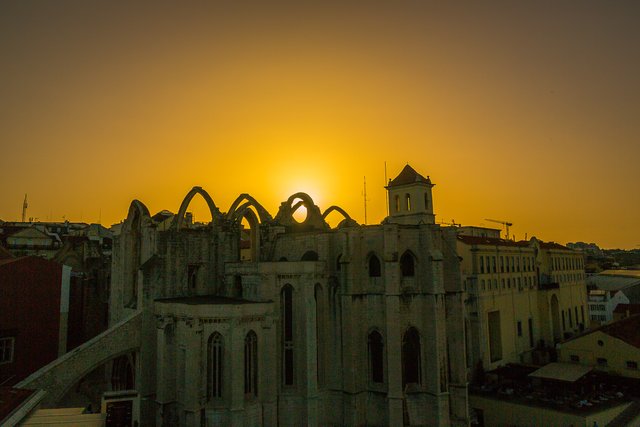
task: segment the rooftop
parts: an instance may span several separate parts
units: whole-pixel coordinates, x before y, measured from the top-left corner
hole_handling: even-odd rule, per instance
[[[431,184],[430,178],[426,178],[417,172],[408,164],[407,164],[400,173],[397,177],[389,181],[388,187],[392,187],[397,186],[406,185],[418,182],[422,182],[427,184]]]

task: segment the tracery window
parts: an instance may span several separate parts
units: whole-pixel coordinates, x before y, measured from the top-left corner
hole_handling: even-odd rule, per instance
[[[221,335],[216,332],[209,337],[207,348],[207,396],[208,400],[219,398],[222,398],[223,372],[223,340]]]

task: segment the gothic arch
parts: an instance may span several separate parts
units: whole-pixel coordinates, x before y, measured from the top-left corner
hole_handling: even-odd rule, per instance
[[[244,216],[244,211],[252,206],[255,210],[261,223],[273,220],[271,216],[262,205],[258,202],[250,195],[246,193],[241,193],[232,204],[226,216],[230,220],[235,220]]]
[[[282,203],[274,221],[284,226],[294,227],[299,230],[319,229],[323,230],[329,228],[322,215],[319,208],[314,203],[311,197],[307,194],[302,192],[298,192],[289,197],[286,201]],[[298,222],[292,217],[296,210],[303,206],[307,209],[307,218],[301,223]],[[293,205],[293,204],[297,199],[301,199]]]
[[[332,205],[323,212],[322,217],[325,221],[329,214],[335,211],[341,214],[344,219],[338,224],[337,228],[340,228],[348,226],[354,226],[358,225],[356,221],[352,219],[346,211],[340,207],[336,205]]]
[[[148,209],[143,203],[136,199],[131,202],[128,212],[127,217],[123,225],[123,231],[127,231],[131,230],[135,226],[141,226],[145,222],[150,221],[150,214]]]
[[[182,228],[185,214],[188,207],[191,201],[196,194],[200,194],[203,198],[207,204],[211,213],[212,221],[217,221],[221,215],[219,210],[210,196],[202,187],[194,186],[185,197],[181,205],[177,214],[174,219],[173,228],[179,230]]]

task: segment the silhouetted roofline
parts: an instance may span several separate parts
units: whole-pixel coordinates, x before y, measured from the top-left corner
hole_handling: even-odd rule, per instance
[[[429,177],[426,178],[417,172],[408,164],[407,164],[400,173],[397,177],[389,181],[387,188],[392,187],[412,184],[417,182],[421,182],[432,185]]]

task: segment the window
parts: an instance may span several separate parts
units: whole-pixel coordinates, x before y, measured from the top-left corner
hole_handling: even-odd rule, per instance
[[[282,331],[283,353],[282,357],[283,383],[286,387],[294,384],[294,365],[293,342],[293,288],[289,285],[285,285],[281,292],[282,322]]]
[[[384,378],[383,371],[383,342],[381,334],[376,331],[369,333],[368,340],[369,368],[370,378],[373,383],[383,383]]]
[[[495,273],[497,272],[496,265],[496,258],[494,255],[492,258],[492,272]]]
[[[638,362],[634,361],[626,361],[626,365],[627,369],[631,369],[636,370],[638,369]]]
[[[528,321],[529,342],[530,347],[533,348],[534,346],[533,326],[533,322],[532,318],[529,318]]]
[[[608,362],[606,358],[597,358],[597,365],[600,367],[606,367],[608,366]]]
[[[576,363],[578,363],[580,360],[579,356],[577,355],[570,355],[570,361]]]
[[[480,256],[480,273],[484,273],[485,271],[484,261],[484,257],[482,256]]]
[[[396,195],[395,198],[395,211],[398,212],[400,211],[400,200],[399,195]]]
[[[425,210],[428,210],[429,208],[428,198],[428,194],[426,193],[424,193],[424,204]]]
[[[500,311],[493,311],[488,313],[489,344],[489,349],[491,363],[502,359],[502,347],[501,334]]]
[[[405,201],[406,209],[407,211],[411,211],[411,201],[410,194],[405,194]]]
[[[337,256],[336,263],[336,269],[337,271],[341,271],[341,264],[342,266],[341,259],[341,254]]]
[[[218,333],[214,333],[209,338],[207,348],[207,393],[208,401],[217,398],[222,398],[223,365],[223,345],[222,336]]]
[[[244,350],[244,391],[246,396],[257,396],[257,370],[258,366],[257,351],[257,336],[254,331],[250,331],[245,337]]]
[[[414,259],[412,255],[407,250],[402,256],[400,260],[401,273],[402,277],[413,277],[415,273],[414,263]]]
[[[504,259],[501,255],[500,260],[500,266],[501,272],[502,272],[506,271],[504,269]]]
[[[190,264],[189,264],[187,268],[188,284],[189,288],[194,289],[196,288],[198,271],[198,265]]]
[[[408,384],[421,384],[421,351],[420,336],[418,332],[415,328],[411,327],[404,333],[402,344],[402,380],[403,388]]]
[[[4,337],[0,339],[0,364],[12,363],[14,359],[14,349],[15,341],[14,337]]]
[[[518,337],[522,337],[522,325],[521,321],[517,321],[517,331]]]
[[[372,254],[369,258],[368,262],[369,272],[368,270],[369,276],[370,277],[380,277],[381,275],[381,265],[379,260],[378,257]]]

